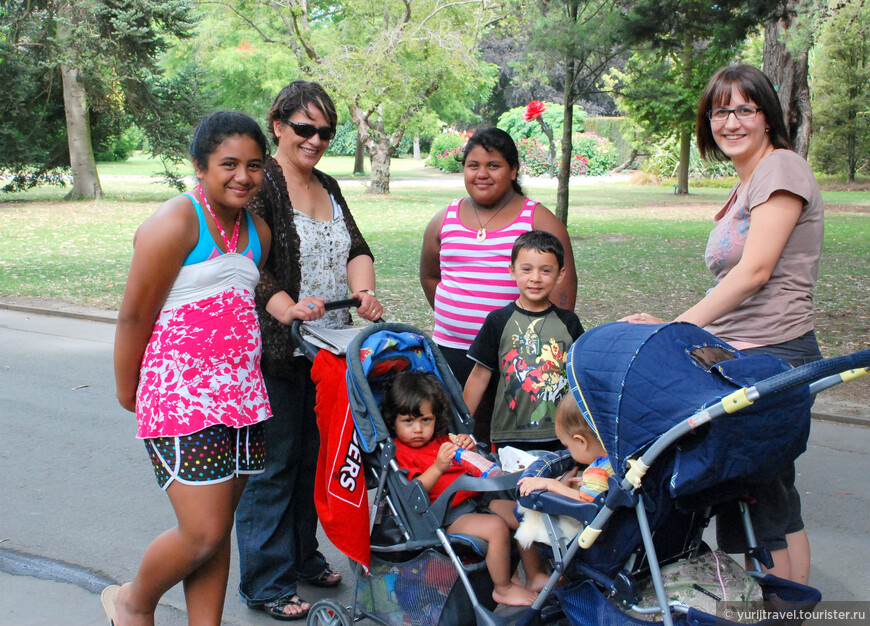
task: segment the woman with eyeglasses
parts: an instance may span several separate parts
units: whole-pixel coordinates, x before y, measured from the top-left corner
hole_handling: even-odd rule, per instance
[[[265,472],[250,480],[237,510],[236,523],[241,575],[239,593],[250,609],[261,610],[278,620],[303,619],[311,606],[297,595],[297,581],[327,587],[338,585],[342,578],[319,551],[316,536],[317,519],[313,495],[319,440],[314,411],[315,389],[306,357],[293,355],[289,328],[294,320],[311,321],[329,327],[340,327],[350,321],[348,311],[325,312],[323,302],[348,298],[348,292],[360,300],[359,315],[370,320],[380,319],[383,309],[375,294],[375,275],[372,253],[356,225],[336,180],[315,168],[335,134],[337,115],[333,100],[319,84],[301,80],[290,83],[277,96],[267,116],[267,126],[277,150],[265,164],[262,188],[247,208],[264,219],[273,231],[272,251],[256,291],[257,308],[263,337],[262,367],[273,415],[266,428],[268,447]]]
[[[714,74],[700,100],[697,121],[697,143],[702,157],[733,162],[739,180],[714,218],[715,225],[708,240],[705,259],[717,282],[703,299],[675,319],[700,325],[744,352],[770,353],[796,366],[822,358],[814,332],[813,297],[823,239],[824,208],[818,186],[807,162],[792,150],[777,94],[770,80],[759,70],[746,64],[723,67]],[[795,473],[793,467],[782,476],[750,494],[757,500],[749,508],[759,544],[772,550],[775,575],[805,584],[809,579],[810,549],[800,512],[800,498],[794,485]],[[718,516],[717,533],[719,547],[735,554],[745,550],[742,528],[733,510]],[[637,323],[662,323],[650,313],[637,313],[622,320]]]

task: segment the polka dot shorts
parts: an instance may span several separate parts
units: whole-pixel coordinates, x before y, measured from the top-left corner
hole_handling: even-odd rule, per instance
[[[223,425],[216,425],[186,436],[148,438],[144,441],[153,465],[158,484],[164,490],[175,480],[187,484],[196,484],[222,482],[241,474],[255,474],[264,472],[265,462],[265,427],[263,422],[238,429]]]

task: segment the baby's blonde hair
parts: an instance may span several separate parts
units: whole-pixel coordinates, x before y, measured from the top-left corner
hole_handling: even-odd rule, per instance
[[[556,411],[555,420],[567,434],[572,436],[577,435],[581,435],[592,440],[597,441],[597,436],[584,417],[572,393],[568,393],[561,399]]]

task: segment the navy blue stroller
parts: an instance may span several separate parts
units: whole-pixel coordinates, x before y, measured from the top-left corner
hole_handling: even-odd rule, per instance
[[[724,624],[733,623],[681,603],[668,601],[659,566],[692,556],[706,548],[700,538],[715,506],[736,500],[754,481],[783,472],[805,449],[809,434],[811,394],[869,372],[870,350],[795,368],[770,355],[745,355],[705,331],[690,324],[640,325],[613,323],[590,329],[569,350],[567,369],[571,390],[584,416],[609,452],[614,472],[608,490],[591,503],[579,503],[546,491],[535,492],[519,500],[524,507],[542,512],[550,535],[556,570],[523,623],[535,623],[553,590],[571,624],[645,624],[643,617],[659,619],[668,624]],[[742,506],[744,525],[766,607],[810,608],[822,598],[818,590],[760,573],[760,562],[771,567],[770,553],[757,547],[748,514]],[[533,464],[525,475],[560,474],[573,465],[570,457],[553,454]],[[569,515],[586,525],[576,537],[561,541],[553,528],[553,515]],[[638,605],[640,584],[651,579],[657,605],[647,609]]]
[[[365,575],[356,563],[353,604],[347,608],[327,598],[312,605],[307,624],[346,626],[362,618],[386,625],[455,626],[466,624],[503,624],[505,619],[494,613],[496,606],[491,597],[492,583],[484,562],[487,546],[480,538],[470,535],[448,534],[441,526],[455,494],[460,490],[502,492],[511,497],[520,473],[492,478],[460,477],[433,503],[419,480],[409,480],[406,471],[398,467],[394,457],[395,446],[380,411],[381,400],[393,378],[405,370],[434,372],[444,384],[451,407],[453,420],[451,432],[472,434],[473,422],[462,398],[462,390],[434,343],[415,327],[398,323],[379,323],[362,329],[347,349],[347,386],[356,444],[361,448],[369,493],[371,551],[372,559],[370,574]]]

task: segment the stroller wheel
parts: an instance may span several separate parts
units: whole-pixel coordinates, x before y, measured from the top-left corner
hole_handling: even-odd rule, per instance
[[[351,626],[354,622],[349,610],[334,600],[330,599],[323,599],[314,603],[311,608],[307,617],[306,626]]]

